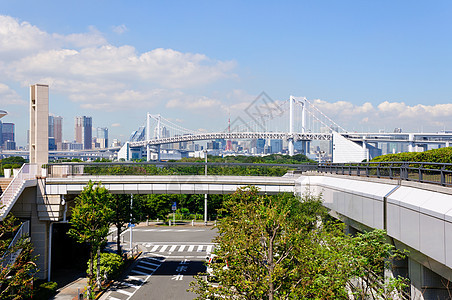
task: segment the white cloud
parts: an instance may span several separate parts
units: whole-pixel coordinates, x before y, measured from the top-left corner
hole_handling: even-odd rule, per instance
[[[194,99],[190,99],[190,97],[187,99],[171,99],[171,100],[167,102],[166,106],[167,108],[171,108],[194,109],[202,109],[220,107],[221,103],[219,100],[206,97],[203,97],[205,96]]]
[[[203,87],[219,80],[236,76],[232,72],[236,65],[234,61],[218,61],[198,53],[185,53],[170,49],[157,48],[140,54],[134,47],[129,45],[118,46],[110,45],[99,31],[92,26],[87,33],[75,33],[67,35],[46,32],[27,22],[21,22],[9,16],[0,16],[0,75],[10,78],[24,86],[36,83],[49,84],[52,91],[67,95],[73,102],[79,102],[82,108],[117,110],[130,107],[128,101],[136,101],[147,106],[167,98],[173,98],[179,94],[181,89],[199,87]],[[189,103],[189,107],[204,107],[216,104],[212,99],[199,98]],[[128,29],[123,25],[115,27],[116,32],[123,32]]]
[[[28,103],[22,99],[21,98],[17,93],[8,86],[6,84],[0,83],[0,105],[4,107],[7,105],[25,105]]]
[[[415,131],[419,130],[430,131],[437,131],[444,128],[452,128],[452,104],[445,104],[425,105],[419,104],[410,106],[403,102],[394,102],[384,101],[374,107],[371,103],[367,102],[361,105],[357,105],[346,101],[328,102],[318,99],[313,102],[315,106],[341,126],[349,130],[362,130],[361,126],[365,126],[365,130],[369,129],[375,131],[379,129],[385,129],[389,131],[396,127],[400,127],[405,131]]]
[[[127,31],[129,29],[125,26],[127,25],[122,24],[121,25],[115,26],[112,27],[113,32],[118,33],[116,34],[121,34]]]

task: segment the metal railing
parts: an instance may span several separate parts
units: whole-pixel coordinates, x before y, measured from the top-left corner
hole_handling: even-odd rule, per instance
[[[238,163],[198,162],[118,162],[114,163],[110,162],[106,163],[100,162],[93,162],[89,163],[53,163],[47,164],[47,176],[51,178],[62,178],[74,176],[95,175],[205,175],[205,167],[207,164],[208,175],[235,175],[276,176],[282,176],[289,170],[313,170],[317,169],[317,164],[282,164],[260,163]]]
[[[38,166],[35,164],[23,164],[18,173],[14,177],[0,197],[0,217],[14,201],[18,193],[23,186],[26,180],[35,179],[38,172]]]
[[[317,168],[316,172],[335,174],[355,176],[394,179],[442,185],[443,186],[452,186],[452,164],[425,162],[368,162],[366,163],[354,163],[332,164],[320,164]]]
[[[7,267],[8,265],[12,265],[15,261],[20,253],[22,249],[16,249],[16,246],[22,238],[27,238],[30,234],[30,221],[26,221],[22,223],[7,249],[3,255],[1,259],[1,264],[3,268]]]

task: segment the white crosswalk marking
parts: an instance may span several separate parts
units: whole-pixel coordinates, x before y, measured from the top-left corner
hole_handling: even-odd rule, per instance
[[[155,268],[150,268],[146,266],[141,265],[141,262],[136,266],[142,269],[148,270],[152,272],[153,272],[157,269]]]
[[[114,297],[111,296],[107,299],[114,300],[121,300],[121,299]]]
[[[134,269],[130,272],[133,273],[141,275],[146,275],[146,276],[151,274],[147,273],[145,273]]]
[[[128,296],[132,296],[133,294],[133,293],[123,290],[119,289],[115,290],[120,293],[124,294]]]
[[[121,284],[129,287],[133,287],[133,288],[137,289],[141,286],[134,285],[126,282],[122,282]]]
[[[137,277],[131,276],[130,275],[126,277],[128,278],[126,279],[135,280],[133,281],[143,282],[143,280]]]
[[[162,253],[163,252],[176,252],[174,251],[181,252],[204,252],[210,253],[213,251],[214,245],[185,245],[170,244],[172,245],[159,244],[157,245],[149,243],[144,243],[143,245],[149,249],[150,249],[147,253],[151,254],[152,255],[157,255],[158,252]]]
[[[153,263],[143,260],[139,262],[141,263],[139,264],[144,264],[156,267],[159,267],[160,265],[161,264],[157,264]]]

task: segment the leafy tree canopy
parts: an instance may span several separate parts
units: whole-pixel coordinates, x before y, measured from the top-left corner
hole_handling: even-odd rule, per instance
[[[200,299],[348,299],[352,281],[367,282],[360,286],[354,285],[353,292],[359,297],[363,292],[361,287],[371,287],[363,293],[368,295],[375,291],[376,299],[388,290],[384,289],[378,290],[372,286],[375,278],[365,281],[370,270],[380,275],[383,261],[391,258],[393,247],[382,240],[383,231],[354,238],[343,233],[343,225],[330,218],[319,197],[304,195],[302,199],[289,194],[282,194],[274,196],[260,195],[255,187],[241,188],[224,203],[223,218],[218,225],[219,235],[214,239],[218,246],[215,249],[216,261],[211,264],[213,276],[219,284],[211,284],[200,276],[191,289],[198,294]]]

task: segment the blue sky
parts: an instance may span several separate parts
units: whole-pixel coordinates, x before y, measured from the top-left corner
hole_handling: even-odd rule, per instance
[[[211,130],[224,130],[229,111],[233,119],[263,91],[276,100],[285,100],[291,95],[307,97],[335,121],[350,130],[391,130],[395,127],[411,130],[435,131],[452,128],[452,38],[452,3],[447,1],[242,1],[25,1],[0,0],[0,108],[10,112],[2,121],[16,123],[16,139],[20,145],[24,145],[28,123],[28,84],[45,83],[50,85],[50,112],[64,117],[64,139],[74,140],[73,124],[75,115],[90,115],[95,126],[110,128],[110,138],[126,140],[131,131],[143,124],[146,112],[159,113],[187,128]]]

